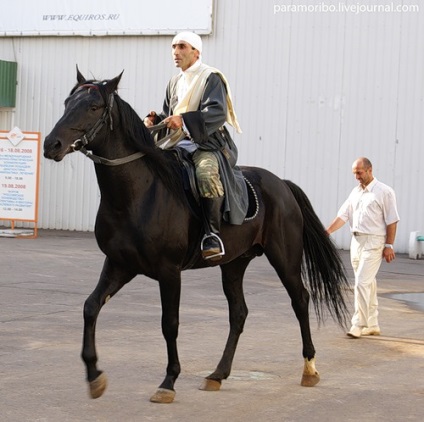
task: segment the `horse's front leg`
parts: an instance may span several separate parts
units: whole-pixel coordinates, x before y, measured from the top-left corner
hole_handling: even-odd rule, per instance
[[[87,299],[84,305],[84,325],[83,344],[81,356],[86,366],[87,380],[89,384],[89,390],[91,398],[98,398],[103,394],[107,386],[107,379],[105,374],[97,368],[97,356],[95,342],[95,332],[96,322],[101,309],[104,304],[122,288],[122,286],[129,282],[135,275],[113,265],[106,257],[99,281],[95,289]]]
[[[159,279],[159,281],[162,309],[162,332],[166,342],[168,361],[165,378],[155,393],[150,400],[156,403],[169,403],[173,402],[175,395],[174,384],[179,375],[181,370],[178,355],[177,344],[177,340],[179,324],[179,312],[181,288],[181,273],[170,275]]]
[[[223,287],[229,308],[229,314],[230,330],[224,351],[220,361],[215,371],[204,379],[200,389],[207,391],[215,391],[220,389],[222,380],[227,379],[230,374],[233,360],[240,335],[243,331],[245,322],[248,314],[248,309],[244,299],[243,286],[243,279],[245,271],[252,258],[240,258],[228,264],[221,266]]]

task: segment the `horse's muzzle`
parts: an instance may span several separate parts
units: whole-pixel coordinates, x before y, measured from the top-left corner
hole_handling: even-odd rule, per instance
[[[64,146],[62,142],[58,138],[52,137],[49,134],[45,139],[43,147],[44,149],[44,158],[51,159],[55,161],[61,161],[64,157],[69,151]]]

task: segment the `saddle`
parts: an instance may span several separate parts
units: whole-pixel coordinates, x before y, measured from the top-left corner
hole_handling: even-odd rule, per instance
[[[195,166],[191,158],[191,154],[186,150],[182,148],[171,148],[177,159],[180,165],[181,173],[183,181],[183,184],[190,210],[194,216],[195,216],[200,220],[203,218],[202,213],[199,190],[198,190],[195,172]],[[251,182],[243,175],[244,180],[247,188],[248,198],[248,209],[244,221],[249,221],[255,218],[259,211],[259,202],[257,194]]]

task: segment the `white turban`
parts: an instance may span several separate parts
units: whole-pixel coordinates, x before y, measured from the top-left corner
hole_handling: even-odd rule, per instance
[[[182,32],[178,34],[174,37],[172,41],[172,45],[178,44],[182,42],[185,42],[189,44],[196,49],[201,53],[202,51],[202,41],[199,35],[195,34],[196,33],[185,31],[187,32]]]

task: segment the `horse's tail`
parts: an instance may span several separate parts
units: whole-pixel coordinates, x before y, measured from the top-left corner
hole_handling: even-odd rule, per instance
[[[302,264],[302,275],[307,281],[310,293],[319,322],[323,321],[323,309],[325,305],[333,318],[343,327],[346,327],[348,311],[345,301],[345,295],[349,288],[349,283],[346,275],[346,271],[342,261],[334,243],[325,232],[325,229],[314,210],[308,198],[301,188],[289,180],[284,180],[293,194],[301,210],[304,221],[303,235],[304,251],[304,258]]]

